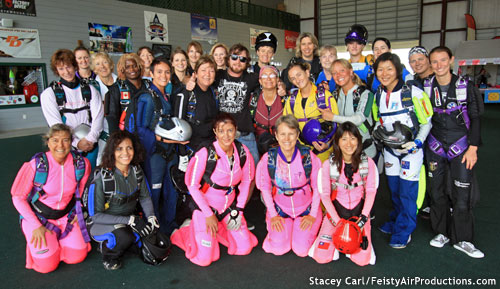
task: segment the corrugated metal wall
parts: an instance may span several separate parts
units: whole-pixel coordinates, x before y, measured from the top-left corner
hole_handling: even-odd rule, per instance
[[[344,38],[350,26],[355,23],[362,24],[366,27],[369,33],[369,40],[373,40],[376,37],[385,37],[393,41],[413,40],[418,38],[420,12],[419,7],[419,0],[319,0],[319,13],[320,17],[319,30],[319,35],[321,44],[344,45]]]

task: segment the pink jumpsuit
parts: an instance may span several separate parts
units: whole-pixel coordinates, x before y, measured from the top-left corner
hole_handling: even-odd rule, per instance
[[[45,234],[46,241],[47,245],[40,248],[36,248],[30,243],[33,231],[43,225],[30,207],[27,199],[33,187],[33,182],[35,174],[35,161],[34,159],[29,162],[24,163],[17,175],[12,187],[11,192],[14,206],[23,217],[21,225],[24,234],[27,241],[26,252],[26,268],[34,270],[41,273],[47,273],[53,271],[57,268],[60,261],[70,264],[74,264],[82,262],[86,257],[91,248],[90,243],[85,243],[77,221],[73,228],[67,236],[59,240],[54,232]],[[66,159],[64,165],[61,165],[54,160],[50,152],[46,152],[49,168],[47,181],[43,188],[46,194],[38,199],[46,205],[56,210],[60,210],[64,209],[74,196],[76,189],[75,168],[73,164],[73,157],[70,153]],[[90,173],[90,165],[89,160],[85,159],[86,168],[84,176],[80,182],[80,192],[83,192],[86,183]],[[56,220],[48,220],[64,232],[67,221],[67,214],[61,218]]]
[[[322,212],[320,208],[320,197],[318,192],[317,181],[318,172],[321,167],[321,161],[315,154],[311,152],[312,169],[310,179],[310,185],[307,185],[307,178],[303,167],[300,153],[297,148],[296,153],[289,165],[278,152],[277,156],[275,176],[274,182],[281,188],[300,188],[291,196],[287,196],[279,188],[273,196],[273,187],[268,170],[268,152],[263,156],[257,166],[256,181],[256,185],[261,192],[265,204],[267,208],[266,219],[268,234],[265,239],[263,244],[263,248],[265,252],[277,255],[283,255],[292,249],[298,256],[303,257],[307,256],[309,250],[318,232],[321,222]],[[275,206],[276,205],[282,210],[281,217],[288,215],[284,220],[284,230],[280,232],[275,231],[271,226],[271,218],[279,215]],[[311,228],[307,230],[300,230],[300,224],[304,215],[309,215],[316,218]]]
[[[350,256],[350,259],[359,266],[364,266],[370,263],[371,258],[374,265],[375,257],[371,239],[371,224],[369,215],[374,202],[378,186],[378,173],[377,168],[372,159],[368,157],[368,174],[365,186],[358,186],[352,189],[347,189],[343,187],[337,186],[335,199],[345,208],[351,210],[355,208],[364,198],[364,202],[361,213],[369,218],[363,228],[368,240],[368,248]],[[327,215],[325,215],[320,231],[310,252],[310,256],[319,263],[328,263],[334,259],[335,250],[332,239],[335,228],[332,224]],[[332,218],[336,224],[341,220],[332,202],[331,180],[330,177],[330,161],[324,161],[318,180],[318,185],[322,202],[327,212]],[[342,184],[348,184],[347,178],[344,173],[344,162],[338,182]],[[359,170],[353,174],[353,184],[360,182],[362,180]]]
[[[243,209],[248,196],[250,184],[254,176],[254,161],[247,147],[243,145],[246,155],[245,165],[241,168],[239,156],[235,145],[233,143],[234,155],[234,164],[231,170],[228,158],[216,140],[213,144],[219,157],[211,177],[212,182],[221,186],[238,186],[239,192],[237,197],[234,190],[227,194],[226,190],[221,190],[210,187],[204,194],[201,190],[201,181],[206,168],[208,150],[204,148],[200,149],[190,161],[185,176],[185,182],[189,191],[199,208],[193,212],[192,219],[189,225],[174,231],[171,237],[171,242],[186,251],[185,255],[192,262],[201,266],[207,266],[219,259],[219,242],[228,248],[228,255],[247,255],[258,243],[257,239],[247,228],[246,222],[243,216],[240,229],[233,231],[227,229],[227,221],[230,217],[228,213],[218,224],[217,236],[213,237],[207,230],[205,218],[215,215],[212,209],[217,210],[220,215],[231,205],[236,197],[236,207]]]

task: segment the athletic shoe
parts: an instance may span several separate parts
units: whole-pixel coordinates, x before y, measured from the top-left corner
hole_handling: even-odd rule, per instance
[[[478,249],[471,243],[466,241],[462,241],[455,244],[454,243],[454,248],[465,253],[471,257],[474,258],[483,258],[485,254]]]
[[[430,245],[437,248],[441,248],[451,240],[442,234],[438,234],[430,241]]]
[[[251,222],[250,223],[247,219],[247,226],[248,230],[252,231],[253,230],[255,229],[255,225]]]
[[[419,216],[424,219],[430,219],[430,207],[426,207],[420,210],[419,211],[418,216]]]
[[[407,242],[405,243],[390,243],[389,245],[393,248],[397,249],[401,249],[406,248],[407,244],[411,241],[411,235],[410,235]]]
[[[116,260],[103,261],[103,265],[106,270],[116,270],[121,268],[122,264],[120,260],[116,259]]]

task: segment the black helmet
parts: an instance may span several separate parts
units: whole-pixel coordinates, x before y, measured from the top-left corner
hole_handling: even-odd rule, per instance
[[[257,144],[258,150],[261,155],[265,154],[270,148],[278,146],[277,140],[276,140],[275,136],[270,133],[271,132],[265,131],[267,132],[262,133],[258,138]]]
[[[170,248],[171,244],[169,238],[158,230],[152,233],[145,237],[141,238],[142,243],[140,255],[141,259],[147,264],[154,265],[159,265],[163,263],[167,259],[170,254]]]
[[[357,41],[363,44],[365,46],[368,40],[368,32],[365,26],[364,26],[360,24],[355,24],[350,27],[350,28],[346,35],[345,40],[345,42],[346,46],[349,42],[353,41]]]
[[[393,124],[393,131],[389,132],[382,125],[378,127],[373,132],[372,138],[377,141],[391,148],[396,149],[401,149],[403,144],[414,140],[414,136],[412,130],[407,126],[398,121]]]
[[[256,37],[255,45],[255,49],[256,51],[262,46],[269,46],[273,48],[274,52],[276,52],[277,44],[277,38],[272,33],[268,32],[263,32]]]

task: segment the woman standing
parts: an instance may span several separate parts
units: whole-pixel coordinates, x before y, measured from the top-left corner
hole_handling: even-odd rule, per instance
[[[221,69],[224,70],[227,68],[227,64],[226,60],[228,55],[228,48],[225,44],[221,43],[216,43],[211,49],[210,54],[214,59],[217,66],[216,69],[217,70]]]
[[[50,151],[36,154],[31,161],[23,164],[16,177],[11,189],[12,199],[15,207],[22,216],[21,227],[26,239],[26,268],[42,273],[54,272],[61,260],[70,265],[82,262],[86,257],[91,248],[90,241],[85,225],[79,199],[83,191],[91,170],[89,161],[76,152],[71,152],[72,135],[70,126],[59,123],[52,126],[44,138]]]
[[[197,62],[203,54],[203,48],[201,44],[199,42],[195,41],[191,41],[187,46],[188,64],[187,72],[190,76],[193,73]]]
[[[188,63],[187,62],[188,56],[185,51],[178,46],[172,53],[170,58],[174,73],[172,75],[171,82],[173,86],[172,89],[172,94],[175,95],[183,90],[190,79],[190,77],[187,72]]]
[[[248,230],[246,221],[243,214],[249,192],[249,188],[254,176],[254,161],[247,147],[235,140],[237,128],[235,120],[228,113],[220,113],[215,120],[213,130],[216,136],[216,141],[209,146],[198,151],[189,163],[185,178],[185,182],[197,206],[192,215],[192,220],[183,224],[180,229],[174,232],[171,237],[172,243],[178,246],[186,252],[186,257],[192,262],[201,266],[207,266],[220,258],[219,242],[228,248],[228,255],[248,255],[258,242],[256,237]],[[236,197],[236,187],[238,187],[239,193]]]
[[[105,102],[105,96],[111,86],[113,85],[117,78],[117,75],[113,73],[114,67],[114,63],[107,53],[103,52],[99,52],[92,55],[91,68],[96,74],[96,81],[99,83],[100,93],[103,99],[103,102]]]
[[[256,185],[261,190],[263,199],[267,209],[266,219],[268,234],[263,244],[263,249],[268,253],[272,253],[276,255],[283,255],[292,249],[299,257],[305,257],[317,234],[320,225],[322,213],[319,205],[320,201],[317,184],[319,170],[322,162],[306,147],[298,144],[299,124],[292,115],[280,116],[276,123],[276,137],[280,147],[270,149],[268,153],[264,154],[257,166]]]
[[[298,89],[288,98],[283,111],[284,115],[291,114],[295,116],[298,120],[303,139],[313,139],[304,135],[304,126],[313,119],[313,123],[326,121],[322,117],[318,108],[328,109],[334,114],[338,114],[338,109],[337,104],[330,92],[323,89],[318,89],[309,78],[310,70],[310,65],[307,63],[296,63],[291,65],[288,74],[289,78]],[[327,160],[332,150],[332,146],[333,128],[331,124],[326,123],[322,125],[325,136],[320,140],[318,139],[307,144],[314,148],[314,151],[322,161]]]
[[[76,77],[82,81],[87,82],[85,83],[90,84],[98,90],[100,90],[99,85],[95,80],[97,75],[91,70],[90,65],[90,54],[88,48],[84,47],[82,42],[79,40],[79,46],[73,50],[78,66],[78,70],[76,72]]]
[[[354,73],[352,65],[346,59],[339,59],[333,62],[332,69],[333,78],[339,87],[335,92],[339,111],[339,115],[334,115],[329,109],[320,109],[323,119],[341,124],[348,121],[354,123],[358,128],[363,138],[362,144],[363,150],[369,157],[374,158],[377,152],[374,144],[371,138],[371,132],[373,125],[373,120],[371,114],[371,109],[373,104],[374,96],[363,84],[358,75]]]
[[[332,76],[332,65],[335,60],[337,60],[337,51],[334,45],[325,45],[320,48],[319,52],[320,58],[320,62],[323,70],[319,73],[318,77],[315,82],[316,86],[323,85],[325,89],[331,92],[335,91],[336,86],[334,78]]]
[[[334,246],[333,235],[341,219],[346,220],[352,217],[358,217],[357,226],[361,229],[362,235],[366,236],[367,244],[357,252],[348,256],[356,264],[362,266],[369,264],[374,265],[376,260],[371,240],[371,230],[370,211],[374,202],[379,182],[377,168],[374,162],[362,152],[362,138],[356,125],[350,122],[343,122],[338,128],[334,137],[335,144],[333,153],[329,161],[324,162],[319,174],[318,187],[323,205],[327,213],[324,218],[319,234],[309,254],[313,258],[319,263],[326,263],[339,258],[339,252]]]
[[[388,180],[388,184],[392,194],[393,210],[390,215],[390,220],[380,227],[381,231],[391,235],[390,246],[397,249],[405,248],[411,239],[411,234],[416,227],[417,201],[419,190],[419,180],[426,176],[421,176],[421,169],[423,162],[423,153],[422,146],[432,126],[430,121],[433,113],[429,97],[420,89],[414,85],[404,83],[402,77],[402,65],[397,55],[388,52],[379,56],[374,65],[377,78],[381,81],[382,89],[378,89],[373,108],[374,121],[380,122],[374,132],[373,136],[384,145],[383,150],[385,165],[385,171]],[[393,140],[397,139],[396,146]]]
[[[142,61],[143,66],[142,77],[144,79],[152,80],[152,72],[150,68],[152,62],[154,58],[152,49],[146,46],[145,46],[138,48],[137,54],[140,58]]]
[[[270,147],[277,144],[275,136],[276,129],[275,124],[277,120],[283,113],[283,102],[278,93],[279,71],[273,66],[264,66],[260,69],[259,78],[259,82],[261,86],[261,91],[257,91],[256,95],[253,97],[251,105],[254,106],[253,111],[254,119],[256,130],[257,145],[259,150],[259,154],[262,155],[267,152]]]

